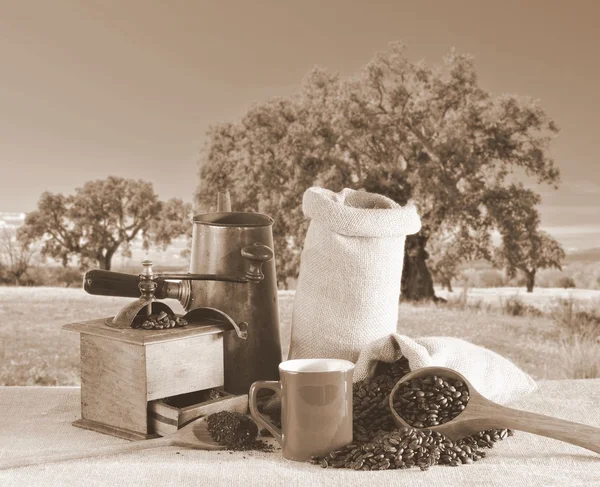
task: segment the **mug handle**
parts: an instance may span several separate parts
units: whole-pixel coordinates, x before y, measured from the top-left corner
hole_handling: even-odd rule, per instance
[[[266,428],[270,432],[280,445],[282,445],[282,431],[278,428],[262,414],[258,410],[256,403],[257,398],[257,394],[260,389],[269,389],[275,392],[279,396],[281,397],[281,390],[282,392],[281,382],[277,381],[256,381],[251,386],[249,392],[249,403],[250,413],[253,419],[260,425]]]

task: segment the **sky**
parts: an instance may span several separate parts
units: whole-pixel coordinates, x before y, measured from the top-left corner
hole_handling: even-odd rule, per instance
[[[438,64],[451,47],[473,55],[481,86],[494,94],[513,93],[536,98],[562,130],[550,149],[563,177],[558,192],[542,186],[542,225],[569,250],[600,247],[600,151],[598,143],[600,103],[600,57],[599,0],[507,0],[423,0],[233,1],[175,0],[167,2],[152,0],[0,0],[0,212],[27,212],[34,209],[42,191],[69,193],[89,180],[113,175],[150,180],[161,198],[179,197],[191,202],[198,177],[197,160],[208,126],[237,119],[254,103],[296,92],[304,75],[317,64],[343,76],[355,75],[378,51],[385,50],[391,41],[404,41],[409,59]]]

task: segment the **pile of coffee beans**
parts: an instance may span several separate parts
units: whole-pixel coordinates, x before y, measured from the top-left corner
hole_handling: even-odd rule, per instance
[[[162,311],[158,314],[149,316],[145,321],[136,320],[131,324],[132,328],[153,329],[164,329],[178,327],[183,327],[188,325],[187,321],[184,318],[173,315],[169,316],[166,312]]]
[[[311,461],[325,468],[348,468],[358,470],[372,470],[405,469],[417,466],[423,471],[427,470],[434,465],[458,466],[462,464],[470,464],[485,457],[487,453],[480,448],[493,448],[493,443],[512,435],[511,430],[493,430],[479,433],[458,441],[454,442],[439,432],[425,429],[421,430],[410,428],[401,428],[388,432],[380,431],[368,442],[354,442],[323,457],[313,457]]]
[[[224,446],[229,450],[249,450],[272,451],[273,447],[264,442],[256,439],[258,434],[258,428],[252,419],[245,415],[237,412],[221,411],[220,412],[209,415],[206,420],[208,432],[213,440]]]
[[[494,443],[512,435],[512,430],[487,430],[456,441],[452,441],[439,432],[409,428],[399,428],[395,425],[389,406],[389,395],[397,381],[410,371],[407,360],[403,358],[392,364],[379,363],[373,377],[354,384],[353,389],[353,420],[354,438],[352,443],[323,457],[313,457],[312,462],[324,467],[351,468],[358,470],[369,470],[402,469],[418,466],[422,470],[426,470],[433,465],[457,466],[471,463],[485,457],[486,453],[482,448],[492,448]],[[412,404],[430,404],[428,400],[438,395],[426,395],[428,391],[424,394],[425,402],[420,399],[422,395],[416,395],[406,403],[399,401],[395,408],[400,416],[412,420]],[[457,402],[454,393],[460,390],[462,398],[462,386],[442,378],[454,389],[452,405],[464,404],[461,400]],[[448,415],[441,415],[440,410],[448,410],[447,405],[450,401],[446,401],[446,407],[437,409],[439,418],[449,418],[455,406],[450,407]],[[427,417],[423,425],[428,421],[437,421],[432,417]],[[430,407],[416,411],[437,410]],[[417,383],[413,383],[408,389],[415,388],[415,393]],[[433,381],[437,388],[440,382]],[[419,416],[414,423],[419,423]]]
[[[434,375],[427,375],[409,380],[400,384],[393,399],[393,407],[406,423],[417,428],[421,428],[443,424],[454,419],[464,410],[469,399],[469,389],[462,381]]]
[[[417,466],[422,470],[427,470],[430,466],[440,463],[444,462],[450,465],[458,465],[461,461],[458,452],[462,452],[466,459],[466,453],[460,448],[456,452],[454,444],[440,433],[429,430],[418,430],[410,428],[402,428],[391,432],[380,432],[370,441],[366,443],[353,443],[333,452],[323,458],[313,457],[313,462],[318,463],[324,468],[330,467],[339,468],[350,468],[356,470],[373,470],[404,469]]]
[[[379,363],[373,377],[353,384],[353,421],[354,441],[368,442],[378,430],[391,431],[396,428],[389,406],[389,395],[396,382],[410,371],[407,360],[403,358],[392,364]]]

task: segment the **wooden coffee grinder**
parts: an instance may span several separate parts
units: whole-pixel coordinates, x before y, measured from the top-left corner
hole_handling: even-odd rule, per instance
[[[281,361],[277,291],[272,234],[272,218],[258,213],[218,211],[194,217],[190,271],[186,273],[153,273],[151,262],[145,261],[139,276],[100,270],[89,270],[84,277],[84,289],[90,294],[138,298],[113,317],[64,325],[64,329],[80,333],[81,359],[81,417],[73,425],[128,439],[145,439],[172,432],[195,419],[224,409],[246,412],[248,387],[256,380],[279,380],[278,366]],[[188,313],[182,316],[175,314],[169,306],[157,300],[167,298],[177,299]]]

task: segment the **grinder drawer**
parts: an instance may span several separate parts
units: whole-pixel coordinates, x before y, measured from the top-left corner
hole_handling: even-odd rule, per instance
[[[225,392],[221,387],[207,390],[194,392],[148,402],[148,412],[149,432],[163,436],[174,432],[195,419],[224,410],[246,414],[248,410],[248,394],[235,395]]]

